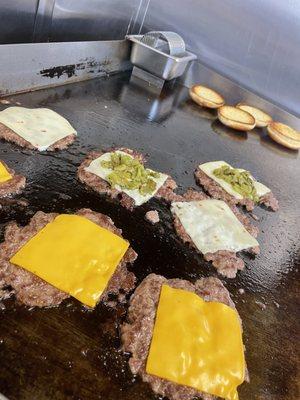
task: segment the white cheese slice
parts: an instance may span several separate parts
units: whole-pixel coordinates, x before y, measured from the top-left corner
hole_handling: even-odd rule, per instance
[[[186,232],[190,237],[197,248],[204,254],[221,250],[226,250],[236,252],[254,247],[259,245],[256,239],[250,235],[241,222],[237,218],[227,204],[221,200],[207,199],[207,200],[187,202],[173,202],[171,208],[173,213],[178,217]]]
[[[15,132],[19,136],[27,141],[39,150],[43,151],[59,140],[64,138],[72,134],[76,134],[75,130],[68,121],[57,113],[49,109],[45,108],[30,109],[22,107],[10,107],[0,112],[0,122]]]
[[[165,182],[168,176],[165,174],[159,173],[159,177],[155,178],[155,177],[151,178],[156,182],[156,189],[151,193],[144,195],[141,194],[138,189],[131,190],[127,189],[121,189],[118,185],[114,186],[120,191],[125,193],[129,196],[135,201],[135,205],[139,206],[146,202],[155,195],[155,194]],[[100,164],[104,161],[110,161],[111,152],[107,152],[109,153],[105,153],[96,159],[91,162],[89,166],[85,168],[85,170],[98,176],[108,182],[108,176],[112,171],[111,169],[105,168]],[[116,153],[125,155],[130,156],[132,159],[133,157],[126,153],[121,151],[116,151]],[[151,168],[147,170],[152,171]]]
[[[228,166],[232,168],[229,164],[223,161],[212,161],[214,162],[209,162],[199,165],[199,168],[207,175],[216,182],[228,193],[238,199],[243,199],[242,195],[234,190],[232,186],[227,182],[215,176],[213,172],[214,170],[223,166]],[[271,191],[268,187],[257,181],[250,175],[251,180],[252,179],[257,192],[258,196],[261,197]],[[246,171],[243,169],[237,169],[241,172]]]

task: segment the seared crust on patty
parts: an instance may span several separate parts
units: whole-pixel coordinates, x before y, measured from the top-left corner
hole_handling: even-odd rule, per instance
[[[8,224],[5,231],[5,240],[0,246],[0,289],[8,286],[12,288],[19,302],[32,307],[51,307],[59,305],[62,301],[70,296],[41,279],[37,276],[26,270],[13,264],[8,260],[29,240],[41,230],[46,225],[55,219],[59,214],[55,213],[45,213],[39,210],[31,219],[28,225],[20,228],[14,221]],[[136,279],[134,274],[128,271],[126,265],[133,263],[137,256],[133,249],[129,247],[122,260],[116,269],[100,299],[110,305],[114,305],[109,298],[112,295],[116,296],[120,302],[124,302],[126,294],[134,288]],[[119,236],[123,233],[120,229],[116,228],[111,218],[103,214],[94,212],[88,209],[81,209],[75,214],[87,218],[102,227],[109,230]]]
[[[0,123],[0,139],[3,139],[9,142],[15,143],[16,144],[22,147],[35,150],[39,150],[23,138],[21,137],[12,130],[6,126],[4,124]],[[71,134],[59,140],[47,148],[46,151],[62,150],[66,148],[73,143],[76,137],[76,135],[75,134]]]
[[[217,182],[212,179],[203,171],[198,167],[195,171],[195,178],[197,183],[205,189],[213,198],[223,200],[230,204],[235,205],[241,205],[246,207],[247,211],[251,211],[254,209],[255,205],[254,201],[248,198],[238,199],[233,196],[225,191]],[[279,205],[277,200],[271,191],[263,196],[259,198],[259,203],[269,208],[273,211],[277,211],[279,209]]]
[[[206,261],[211,261],[213,266],[217,269],[220,274],[229,278],[234,278],[238,270],[243,270],[245,265],[243,260],[234,252],[225,250],[221,250],[214,253],[207,253],[203,255]],[[252,225],[249,218],[245,215],[239,212],[236,206],[231,204],[228,204],[235,215],[252,236],[257,237],[259,231],[258,228]],[[173,217],[174,221],[174,226],[178,236],[182,239],[183,242],[188,243],[192,247],[198,251],[192,240],[185,230],[178,217],[174,213]],[[190,189],[183,195],[182,201],[200,201],[210,198],[202,192],[200,192]],[[259,253],[259,247],[256,247],[245,250],[245,251],[255,255]]]
[[[212,277],[199,279],[193,284],[185,280],[175,279],[168,280],[160,275],[149,274],[136,289],[130,300],[130,305],[127,316],[127,321],[121,328],[121,336],[124,351],[132,353],[128,364],[133,374],[141,376],[143,381],[149,383],[152,389],[155,393],[173,400],[191,400],[197,397],[204,400],[212,400],[217,398],[212,395],[200,392],[193,388],[171,382],[165,379],[151,375],[146,372],[146,365],[154,328],[156,313],[162,285],[166,284],[174,288],[187,290],[195,293],[206,301],[216,301],[221,302],[235,309],[235,305],[231,299],[228,291],[224,286],[219,279]]]
[[[20,193],[24,188],[26,183],[26,179],[24,176],[16,174],[14,170],[8,167],[6,163],[1,160],[1,162],[8,171],[12,176],[12,179],[2,183],[0,181],[0,198],[7,197],[16,194]]]
[[[78,177],[80,181],[95,191],[101,194],[105,194],[109,196],[113,199],[119,199],[121,205],[129,210],[133,210],[135,203],[133,199],[125,193],[114,188],[107,182],[105,180],[94,174],[85,170],[89,166],[91,162],[107,152],[120,151],[127,153],[139,161],[140,163],[145,164],[146,158],[144,155],[136,151],[126,148],[114,148],[106,151],[94,152],[89,153],[78,169]],[[168,202],[174,201],[181,197],[174,193],[174,191],[177,187],[176,182],[169,176],[153,197],[165,199]]]

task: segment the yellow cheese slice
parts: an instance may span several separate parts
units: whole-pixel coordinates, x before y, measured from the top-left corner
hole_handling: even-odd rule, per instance
[[[8,181],[12,179],[12,176],[4,165],[4,164],[0,162],[0,184]]]
[[[219,302],[206,302],[194,293],[180,289],[175,289],[163,284],[161,291],[152,340],[146,366],[147,373],[163,378],[181,385],[185,385],[200,391],[231,400],[238,400],[237,386],[244,382],[245,372],[245,365],[241,326],[237,312],[233,309]]]
[[[105,289],[117,266],[123,257],[129,246],[128,242],[108,230],[101,227],[86,218],[80,216],[63,214],[58,216],[41,230],[32,238],[11,258],[10,262],[19,266],[35,274],[45,281],[74,297],[87,306],[94,307]]]

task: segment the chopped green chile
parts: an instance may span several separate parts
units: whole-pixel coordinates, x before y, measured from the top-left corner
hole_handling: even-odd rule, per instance
[[[122,189],[133,190],[135,189],[139,191],[141,195],[151,194],[156,188],[156,182],[151,178],[158,178],[160,174],[145,168],[139,161],[129,156],[123,154],[115,153],[111,153],[111,157],[110,161],[102,161],[101,166],[105,168],[111,169],[112,171],[108,176],[108,180],[111,186],[114,187],[117,185]]]
[[[216,177],[225,181],[230,184],[235,191],[243,196],[243,197],[251,199],[255,202],[259,202],[259,197],[257,193],[256,189],[248,171],[239,171],[238,169],[232,168],[229,166],[224,165],[218,168],[213,171],[213,173]]]

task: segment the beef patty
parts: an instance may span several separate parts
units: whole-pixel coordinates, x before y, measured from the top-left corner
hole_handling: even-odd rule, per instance
[[[16,174],[14,170],[10,168],[1,160],[1,162],[8,171],[12,176],[12,179],[9,180],[0,184],[0,198],[7,197],[16,194],[20,193],[24,188],[26,183],[26,179],[24,176]]]
[[[238,270],[242,270],[244,267],[244,261],[234,252],[225,250],[221,250],[216,252],[203,254],[205,259],[212,262],[213,266],[217,269],[219,273],[229,278],[234,278]],[[257,237],[259,231],[258,228],[252,225],[248,217],[240,212],[235,205],[229,204],[231,209],[240,222],[244,225],[246,229],[252,236]],[[189,244],[198,251],[192,240],[185,230],[178,217],[174,214],[173,216],[175,229],[179,237],[185,242]],[[210,198],[202,192],[200,192],[190,189],[183,195],[182,201],[198,201]],[[244,250],[254,255],[259,254],[259,247]]]
[[[197,183],[205,189],[205,190],[211,197],[225,201],[229,204],[234,205],[241,205],[245,207],[248,211],[252,211],[255,206],[255,202],[249,198],[238,199],[233,196],[225,191],[217,182],[212,179],[207,175],[198,167],[195,172],[195,178]],[[272,192],[270,192],[259,198],[259,203],[276,212],[279,208],[278,200],[277,200]]]
[[[91,162],[105,153],[119,150],[128,154],[137,159],[140,163],[145,164],[146,158],[144,155],[128,148],[116,148],[105,151],[89,153],[78,169],[78,177],[80,181],[98,193],[107,195],[114,199],[118,199],[123,207],[131,210],[135,207],[135,203],[133,199],[125,193],[114,188],[105,180],[94,174],[85,170],[89,166]],[[155,193],[154,197],[163,199],[168,202],[177,201],[182,198],[173,191],[177,188],[176,182],[169,176],[159,190]]]
[[[33,146],[33,145],[23,138],[17,134],[12,130],[6,126],[4,124],[0,123],[0,139],[3,139],[9,142],[11,142],[25,148],[37,150],[37,148]],[[73,143],[76,137],[76,135],[75,134],[71,134],[59,140],[50,146],[48,147],[46,151],[62,150],[66,148]]]
[[[64,292],[54,287],[30,272],[9,262],[10,258],[29,240],[46,225],[55,219],[59,214],[53,213],[45,213],[39,210],[31,219],[29,224],[21,228],[14,222],[8,224],[5,231],[5,240],[0,246],[0,290],[0,298],[6,296],[5,287],[11,287],[18,301],[28,306],[47,307],[58,306],[62,301],[70,296]],[[111,296],[116,297],[118,301],[124,302],[126,295],[134,288],[136,279],[134,273],[127,271],[127,264],[132,264],[138,255],[130,246],[116,269],[100,299],[100,300],[112,306],[116,304],[116,300],[111,300]],[[84,217],[121,237],[122,231],[115,226],[111,218],[103,214],[94,212],[89,209],[80,209],[76,214]]]
[[[130,353],[129,365],[133,374],[141,376],[143,381],[149,383],[152,389],[155,393],[173,400],[190,400],[196,397],[205,400],[212,400],[217,398],[212,395],[200,392],[193,388],[177,384],[150,374],[146,373],[146,365],[155,323],[156,312],[159,301],[160,293],[162,285],[166,284],[174,288],[187,290],[195,293],[206,301],[216,301],[221,302],[235,309],[235,305],[231,299],[228,291],[224,286],[219,279],[212,277],[199,279],[193,284],[187,281],[178,279],[172,279],[168,280],[161,276],[150,273],[136,289],[130,300],[130,306],[128,310],[127,322],[122,325],[121,330],[121,334],[123,350]],[[246,381],[248,379],[246,370]]]

